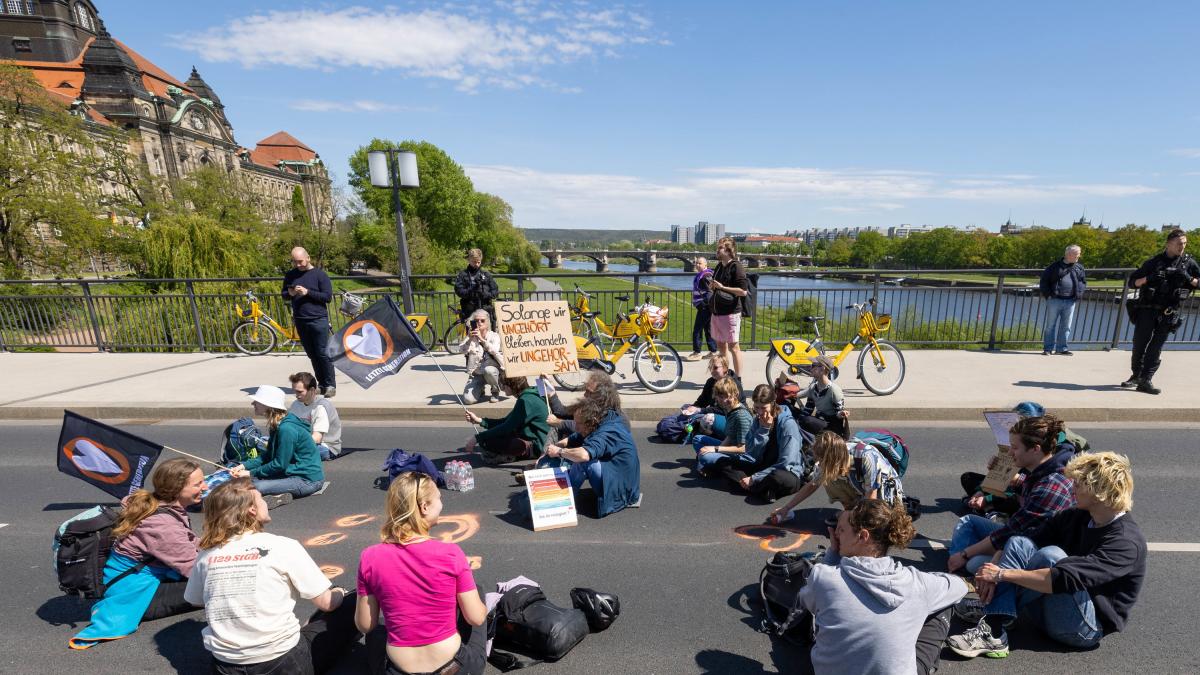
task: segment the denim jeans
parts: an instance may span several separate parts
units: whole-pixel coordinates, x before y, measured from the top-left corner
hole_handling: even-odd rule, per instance
[[[698,455],[696,468],[698,472],[703,472],[723,457],[729,457],[734,459],[740,463],[744,463],[747,469],[755,464],[754,458],[744,453],[709,452]]]
[[[298,476],[290,476],[280,479],[253,479],[253,485],[263,495],[269,495],[289,493],[298,498],[309,496],[321,489],[323,481],[309,481]]]
[[[955,527],[949,546],[950,554],[958,553],[983,539],[1003,526],[986,518],[976,515],[968,515],[961,518]],[[991,560],[991,555],[980,555],[972,556],[967,562],[965,568],[968,573],[974,575],[982,565]]]
[[[1009,583],[1000,583],[986,610],[988,614],[1018,617],[1034,625],[1053,640],[1072,647],[1087,648],[1096,645],[1103,636],[1091,597],[1085,590],[1059,594],[1045,594]],[[1061,548],[1054,546],[1039,549],[1028,537],[1014,536],[1006,544],[999,564],[1000,568],[1029,570],[1051,568],[1068,555]]]
[[[699,453],[701,448],[711,446],[719,446],[723,444],[723,440],[712,436],[704,435],[694,435],[691,441],[692,446],[697,453]],[[705,453],[709,455],[713,453]]]
[[[537,468],[551,468],[557,466],[564,466],[567,471],[568,479],[573,489],[577,491],[581,488],[586,479],[597,494],[602,493],[602,469],[600,460],[593,459],[587,462],[575,462],[542,456],[537,463]]]
[[[1066,351],[1071,334],[1074,315],[1077,302],[1073,299],[1048,298],[1046,302],[1047,307],[1043,341],[1044,351],[1052,352],[1057,351]]]
[[[698,353],[701,351],[701,337],[705,339],[707,348],[710,353],[715,353],[717,349],[717,345],[712,336],[710,327],[711,313],[707,306],[697,307],[692,332],[692,336],[693,352]]]
[[[295,327],[305,351],[310,360],[313,370],[313,374],[317,378],[319,386],[322,390],[336,385],[335,370],[332,361],[326,351],[330,335],[330,325],[327,319],[295,319]]]

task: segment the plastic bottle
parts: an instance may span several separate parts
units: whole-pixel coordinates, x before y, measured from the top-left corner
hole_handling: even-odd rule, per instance
[[[462,491],[466,492],[475,488],[475,481],[472,466],[466,462],[461,463],[462,478],[463,484]]]
[[[461,491],[461,480],[457,461],[451,461],[446,466],[446,470],[445,474],[446,480],[446,486],[448,490]]]

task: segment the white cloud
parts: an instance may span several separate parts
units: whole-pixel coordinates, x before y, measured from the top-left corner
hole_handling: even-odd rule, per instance
[[[292,102],[289,106],[292,110],[306,112],[339,112],[343,113],[360,112],[372,113],[389,112],[435,112],[436,108],[424,107],[406,106],[371,100],[340,101],[316,99],[303,99]]]
[[[1167,151],[1170,154],[1191,159],[1200,159],[1200,148],[1178,148]]]
[[[393,7],[374,9],[362,7],[260,11],[203,31],[176,37],[184,48],[217,62],[237,62],[246,67],[281,66],[308,69],[364,68],[399,71],[407,76],[448,80],[467,92],[485,85],[507,88],[542,86],[570,91],[572,87],[560,87],[536,74],[547,68],[584,58],[619,57],[625,49],[644,44],[666,44],[647,17],[619,7],[595,11],[582,2],[541,2],[531,0],[464,7],[455,5],[406,11]]]

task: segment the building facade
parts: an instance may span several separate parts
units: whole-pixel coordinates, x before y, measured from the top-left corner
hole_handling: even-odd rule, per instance
[[[694,243],[705,245],[715,245],[715,243],[725,236],[725,224],[709,223],[701,220],[695,227]]]
[[[235,175],[253,192],[258,210],[267,222],[282,223],[292,219],[292,195],[297,187],[301,189],[310,224],[328,224],[333,217],[329,174],[316,151],[282,130],[262,140],[251,150],[237,143],[222,101],[194,67],[186,82],[181,82],[109,34],[91,0],[0,0],[0,58],[29,69],[45,90],[96,128],[118,128],[135,132],[130,149],[147,166],[151,174],[170,184],[199,168],[212,165]]]
[[[690,226],[672,225],[671,230],[671,243],[679,244],[680,243],[695,243],[694,232],[694,228]]]

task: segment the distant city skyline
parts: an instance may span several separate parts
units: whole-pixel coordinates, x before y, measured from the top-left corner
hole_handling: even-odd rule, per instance
[[[666,229],[674,223],[721,222],[731,231],[773,233],[815,226],[978,226],[995,231],[1004,221],[1064,228],[1085,212],[1095,224],[1193,225],[1200,220],[1200,98],[1192,32],[1200,17],[1197,3],[1103,3],[807,2],[740,5],[704,0],[623,5],[542,0],[488,0],[471,4],[329,0],[310,4],[290,2],[123,3],[98,1],[107,28],[179,78],[196,65],[233,111],[240,137],[263,138],[284,127],[319,150],[337,180],[346,181],[348,155],[374,137],[429,140],[463,165],[478,189],[499,195],[513,206],[516,225],[529,228]]]

